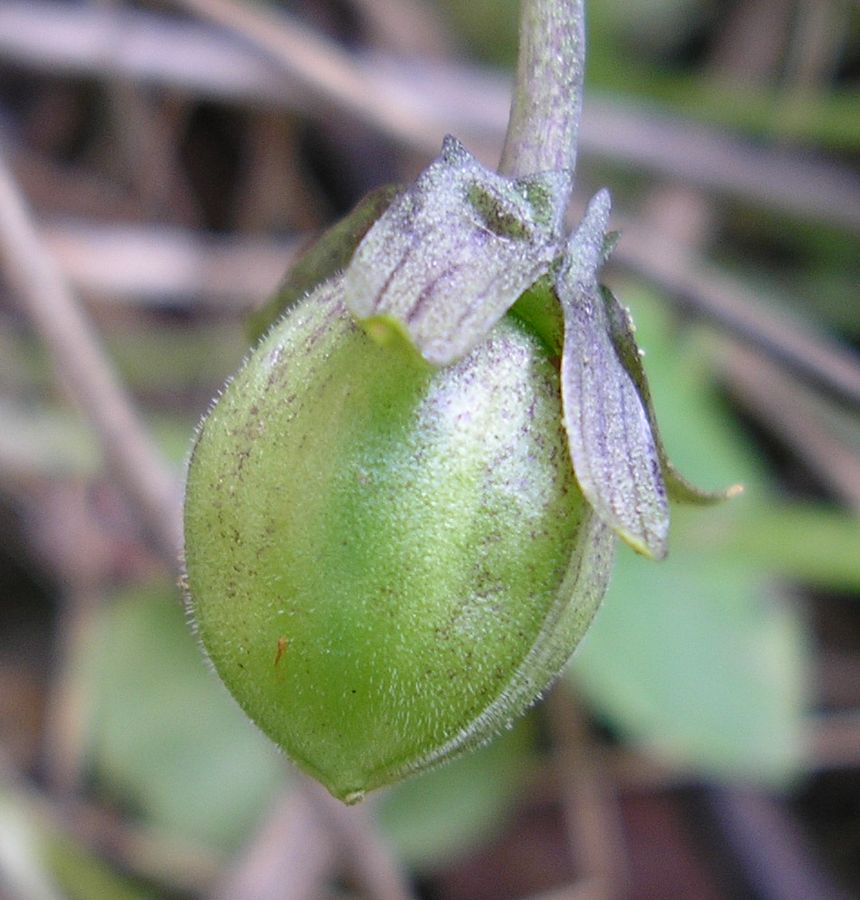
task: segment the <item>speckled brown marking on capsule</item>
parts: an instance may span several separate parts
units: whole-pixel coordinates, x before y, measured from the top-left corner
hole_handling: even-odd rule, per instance
[[[534,346],[505,321],[489,347],[481,347],[470,362],[421,376],[396,352],[391,365],[407,367],[416,413],[402,413],[391,376],[391,393],[366,390],[363,378],[377,375],[361,354],[380,360],[380,351],[350,322],[344,322],[335,298],[322,291],[327,310],[305,306],[307,322],[290,319],[269,340],[283,340],[282,377],[267,389],[265,350],[232,388],[208,426],[206,462],[218,461],[217,478],[198,465],[191,483],[189,522],[202,533],[218,576],[197,586],[196,613],[215,664],[242,704],[264,729],[311,770],[327,772],[330,789],[342,798],[403,776],[414,758],[421,769],[482,741],[522,709],[562,664],[540,648],[545,635],[564,614],[555,598],[570,562],[567,550],[577,537],[577,507],[560,502],[561,486],[577,491],[568,463],[560,473],[546,463],[547,457],[566,463],[564,445],[552,425],[558,403],[551,370],[544,365],[532,367]],[[327,440],[313,418],[329,397],[339,405],[345,435],[397,426],[404,433],[381,431],[386,447],[416,444],[406,463],[396,452],[382,462],[354,449],[353,441]],[[345,603],[354,602],[344,581],[367,556],[354,612],[363,640],[355,641],[350,627],[327,628],[326,581],[316,561],[323,558]],[[329,507],[315,498],[323,491],[338,499],[342,488],[358,509],[372,505],[357,521],[323,517]],[[305,460],[311,434],[320,477],[297,481],[282,458]],[[391,579],[419,543],[438,550],[430,565]],[[304,354],[305,340],[324,316],[337,321],[336,332]],[[219,532],[244,571],[212,550],[213,532]],[[396,554],[387,551],[414,520],[414,540]],[[545,390],[550,408],[526,412],[526,405]],[[273,472],[260,476],[263,450],[279,461]],[[377,503],[394,505],[382,526],[372,514]],[[354,364],[361,378],[326,381],[330,368],[347,376]],[[218,499],[200,512],[207,477]],[[376,398],[373,421],[363,423],[364,397]],[[258,437],[252,403],[266,416],[266,431]],[[244,503],[255,485],[265,487],[261,504]],[[238,457],[229,436],[251,449],[249,458]],[[468,409],[465,437],[457,431],[458,414]],[[307,527],[319,528],[319,542],[304,541]],[[548,432],[546,440],[535,440],[536,419]],[[529,548],[528,532],[541,536],[542,546]],[[500,369],[496,390],[482,387]],[[235,469],[243,471],[244,484],[230,478]],[[519,673],[533,656],[538,667]],[[517,431],[528,443],[518,453]],[[288,621],[271,615],[289,608]],[[413,505],[422,516],[406,516]],[[378,549],[368,537],[380,534]],[[334,415],[322,417],[327,430]],[[366,637],[368,619],[376,630]]]

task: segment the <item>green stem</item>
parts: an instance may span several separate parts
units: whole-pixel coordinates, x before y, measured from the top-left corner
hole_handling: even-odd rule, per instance
[[[573,185],[577,138],[581,109],[585,51],[584,0],[522,0],[519,55],[515,90],[509,123],[499,171],[507,176],[522,176],[550,170],[567,172],[570,178],[565,202]]]

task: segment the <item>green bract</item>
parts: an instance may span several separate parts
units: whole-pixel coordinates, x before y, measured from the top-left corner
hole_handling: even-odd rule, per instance
[[[573,475],[562,427],[558,373],[541,341],[510,317],[500,322],[487,340],[454,365],[434,371],[405,343],[376,344],[342,306],[342,280],[335,278],[291,310],[261,343],[222,395],[201,428],[189,470],[186,505],[186,567],[193,616],[213,665],[251,718],[305,769],[346,801],[473,747],[512,722],[560,670],[591,619],[605,588],[612,541],[583,499]]]

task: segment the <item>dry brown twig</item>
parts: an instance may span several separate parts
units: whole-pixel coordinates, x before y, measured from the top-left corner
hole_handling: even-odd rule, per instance
[[[860,458],[855,447],[850,446],[831,430],[822,416],[822,402],[819,396],[794,380],[778,366],[749,349],[735,345],[718,348],[716,363],[730,393],[777,437],[800,456],[821,483],[843,503],[860,515]]]
[[[731,846],[753,896],[780,898],[789,900],[849,900],[849,895],[841,890],[821,867],[808,840],[794,821],[786,815],[781,803],[760,790],[736,786],[712,790],[709,797],[712,813],[726,840]]]
[[[856,355],[834,340],[815,333],[767,308],[758,295],[737,280],[723,275],[702,260],[692,248],[681,245],[653,227],[649,230],[632,225],[623,228],[624,235],[613,255],[614,261],[657,286],[671,297],[750,344],[762,348],[771,356],[806,374],[854,404],[860,404],[860,362]]]
[[[104,225],[68,220],[61,223],[46,224],[42,231],[44,241],[72,285],[87,296],[108,303],[130,303],[157,306],[165,304],[192,303],[236,310],[262,304],[276,289],[299,247],[306,243],[309,235],[290,240],[234,235],[229,237],[205,235],[190,230],[160,225]]]
[[[364,19],[376,39],[374,43],[393,49],[398,55],[407,56],[416,54],[438,56],[447,55],[451,49],[450,37],[442,20],[441,11],[432,5],[416,0],[352,0],[352,4]]]
[[[591,739],[582,713],[564,683],[555,685],[546,702],[556,746],[555,756],[559,775],[559,791],[563,804],[568,839],[578,878],[570,889],[578,896],[604,900],[623,897],[626,893],[625,848],[619,811],[612,782],[600,759],[600,748]]]
[[[392,854],[389,847],[373,824],[372,813],[375,801],[351,807],[345,806],[314,781],[303,779],[303,793],[325,825],[361,894],[379,900],[409,900],[413,895],[403,868]]]
[[[322,827],[306,794],[294,786],[275,801],[271,810],[245,850],[224,870],[210,894],[210,900],[303,900],[315,896],[336,862],[334,842],[327,829]]]
[[[120,72],[114,72],[106,78],[107,106],[111,149],[120,151],[111,155],[111,162],[121,179],[133,185],[143,207],[150,213],[158,213],[168,208],[190,210],[194,208],[189,187],[182,177],[176,150],[178,144],[176,131],[181,120],[165,114],[163,99],[148,97],[142,85]],[[110,12],[120,9],[121,0],[89,0],[90,6],[100,7]]]
[[[416,112],[407,95],[392,84],[371,83],[366,74],[349,56],[323,37],[282,12],[276,12],[265,7],[227,0],[172,0],[176,5],[217,24],[253,43],[255,47],[274,60],[307,91],[328,103],[334,103],[373,124],[387,134],[434,152],[440,143],[437,129]]]
[[[142,521],[172,566],[176,565],[181,546],[179,507],[180,491],[177,476],[164,461],[119,381],[83,311],[41,239],[25,200],[16,186],[4,158],[0,154],[0,252],[6,276],[23,310],[55,359],[65,385],[98,433],[105,457],[135,509],[140,511]]]
[[[77,481],[57,485],[30,498],[33,537],[32,541],[53,570],[59,584],[59,619],[54,634],[54,664],[43,728],[43,762],[46,781],[57,796],[69,798],[80,791],[84,774],[92,698],[87,686],[84,665],[93,645],[109,558],[105,536],[95,525],[84,485]]]
[[[412,895],[405,875],[385,842],[380,837],[367,809],[362,807],[347,808],[309,779],[302,776],[276,801],[261,827],[244,852],[224,874],[211,895],[211,900],[302,900],[314,896],[329,871],[341,860],[362,895],[375,900],[408,900]]]
[[[842,712],[832,712],[818,715],[814,717],[810,735],[811,753],[813,766],[823,770],[837,768],[860,767],[860,707]]]
[[[288,44],[269,34],[265,41],[278,43],[277,60],[256,50],[256,30],[247,36],[255,45],[242,44],[229,34],[206,26],[127,9],[116,13],[35,0],[7,0],[0,7],[0,52],[10,61],[38,69],[95,75],[106,79],[119,72],[130,80],[223,101],[272,106],[320,116],[327,108],[309,99],[322,93],[330,104],[341,105],[424,153],[435,154],[445,131],[455,131],[471,144],[497,149],[508,114],[510,86],[507,78],[447,61],[399,60],[383,55],[353,57],[324,41],[322,61],[330,61],[317,74],[314,44],[302,56],[290,56],[286,70],[281,58]],[[580,138],[582,155],[641,169],[793,214],[860,230],[860,178],[844,167],[779,148],[758,146],[711,128],[589,97],[585,104]],[[395,109],[371,115],[350,102],[351,93],[329,84],[331,70]],[[279,34],[284,25],[280,17],[269,16],[264,30]],[[244,5],[227,3],[232,15],[244,20]],[[300,42],[305,31],[293,32],[289,26],[287,39]],[[398,120],[388,126],[379,116],[384,115]],[[413,132],[409,123],[419,118],[421,127]],[[301,65],[302,72],[294,78],[290,73]],[[200,5],[207,0],[186,0]]]

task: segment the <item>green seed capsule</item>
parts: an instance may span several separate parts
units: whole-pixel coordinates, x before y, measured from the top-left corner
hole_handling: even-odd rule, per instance
[[[185,511],[187,580],[191,613],[213,666],[249,716],[304,769],[345,802],[465,751],[510,725],[558,673],[587,627],[605,588],[612,540],[584,500],[575,479],[563,430],[558,370],[542,342],[510,315],[483,342],[455,364],[434,370],[399,337],[383,345],[371,339],[342,306],[342,281],[335,278],[290,310],[254,351],[203,421],[189,467]]]

